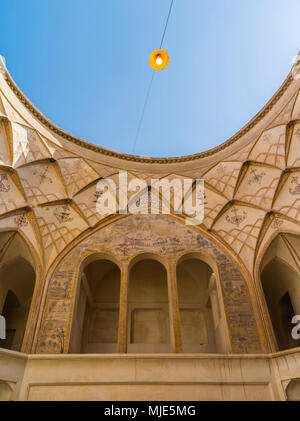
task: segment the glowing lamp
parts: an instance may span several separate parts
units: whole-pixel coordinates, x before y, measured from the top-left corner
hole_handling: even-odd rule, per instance
[[[161,49],[160,49],[152,52],[149,58],[149,62],[151,67],[156,70],[161,70],[167,67],[169,63],[169,57],[166,51]]]

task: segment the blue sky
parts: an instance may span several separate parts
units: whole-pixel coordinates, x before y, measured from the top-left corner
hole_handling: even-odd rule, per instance
[[[300,50],[300,0],[175,0],[163,46],[171,58],[167,69],[155,73],[153,84],[138,140],[134,151],[133,144],[152,72],[148,59],[151,52],[159,47],[170,3],[169,0],[11,0],[2,2],[0,20],[0,52],[6,59],[8,69],[19,87],[40,111],[56,124],[72,134],[99,145],[122,152],[148,156],[174,156],[196,153],[216,146],[231,136],[260,110],[280,86],[290,70],[292,59]]]

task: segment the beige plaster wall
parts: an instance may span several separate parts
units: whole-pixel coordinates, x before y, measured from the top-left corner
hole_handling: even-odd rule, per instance
[[[220,355],[214,354],[158,355],[74,355],[26,355],[0,349],[0,382],[7,381],[12,387],[12,398],[22,400],[166,400],[286,400],[285,391],[291,380],[300,377],[300,348],[289,351],[266,355]]]
[[[25,354],[0,348],[0,400],[18,400],[21,391],[21,387],[23,379],[25,369],[27,361],[27,355]]]

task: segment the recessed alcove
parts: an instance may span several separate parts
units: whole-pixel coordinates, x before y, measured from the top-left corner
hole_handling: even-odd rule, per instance
[[[225,352],[226,346],[224,317],[223,319],[219,297],[218,279],[212,268],[198,256],[192,255],[187,255],[182,257],[177,266],[177,278],[178,298],[181,326],[183,352],[188,353],[212,353]]]
[[[274,333],[276,338],[278,349],[281,350],[293,348],[300,346],[300,339],[296,339],[292,337],[292,329],[295,325],[292,324],[292,319],[294,315],[300,314],[300,275],[298,267],[297,252],[299,255],[300,245],[300,237],[292,234],[280,234],[273,240],[265,254],[262,264],[261,277],[261,281]]]
[[[165,267],[158,261],[150,258],[146,258],[135,263],[131,268],[129,275],[128,310],[128,342],[127,346],[128,352],[135,353],[160,353],[171,352],[170,347],[170,333],[169,310],[167,275]]]
[[[0,339],[0,347],[17,351],[21,350],[23,340],[35,284],[35,272],[32,257],[30,253],[29,248],[23,238],[17,232],[4,232],[0,234],[0,246],[2,250],[2,258],[0,272],[0,314],[5,318],[6,332],[6,339]]]
[[[70,347],[70,352],[75,353],[117,353],[120,291],[120,268],[114,263],[106,259],[96,259],[87,265],[82,273],[79,286],[74,314],[72,333]]]

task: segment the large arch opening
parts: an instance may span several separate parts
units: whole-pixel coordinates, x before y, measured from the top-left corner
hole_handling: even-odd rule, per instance
[[[273,328],[279,350],[289,349],[300,346],[300,339],[293,338],[292,333],[293,326],[292,321],[293,315],[300,315],[300,277],[299,266],[300,262],[299,258],[300,250],[300,237],[292,234],[279,234],[270,245],[262,261],[261,281]]]
[[[78,287],[72,329],[69,352],[74,353],[117,353],[118,335],[119,307],[120,299],[120,270],[117,264],[107,259],[101,258],[92,261],[85,266],[80,278],[80,282]]]
[[[127,351],[133,353],[166,353],[170,352],[170,329],[169,314],[167,272],[164,265],[154,258],[146,257],[138,261],[131,267],[129,274],[128,315],[128,320]]]
[[[35,284],[35,274],[33,260],[28,246],[21,236],[15,232],[2,232],[0,236],[0,314],[5,318],[6,332],[6,339],[0,339],[0,347],[17,351],[21,350]]]
[[[179,262],[177,266],[177,277],[178,299],[181,327],[183,352],[190,353],[210,353],[225,352],[226,348],[225,329],[220,303],[216,275],[208,264],[195,256],[184,256]]]

